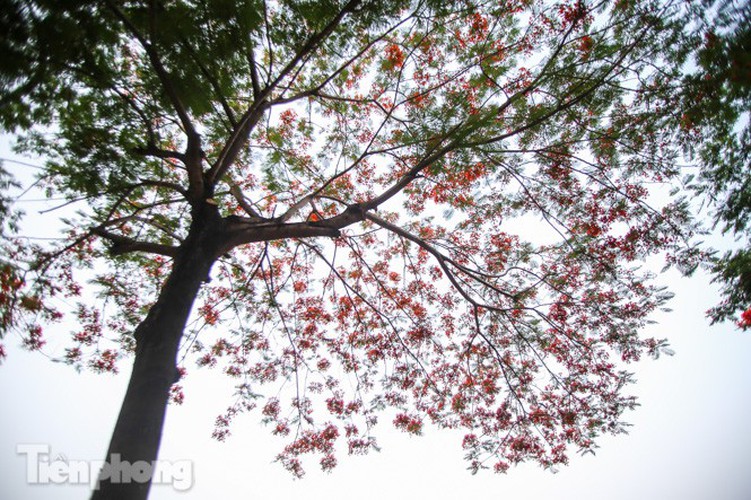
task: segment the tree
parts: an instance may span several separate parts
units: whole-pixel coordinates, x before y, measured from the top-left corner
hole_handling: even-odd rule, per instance
[[[748,2],[705,2],[701,6],[705,12],[712,13],[709,20],[697,15],[703,22],[697,23],[695,30],[701,41],[695,53],[696,69],[684,78],[678,98],[680,108],[684,110],[681,125],[689,155],[701,166],[701,172],[693,182],[693,188],[705,195],[713,209],[715,225],[723,231],[746,241],[742,248],[714,257],[710,266],[716,281],[723,285],[724,300],[708,312],[713,323],[730,319],[742,314],[738,325],[744,329],[751,327],[751,251],[748,222],[751,211],[751,130],[748,119],[751,108],[751,6]]]
[[[472,471],[490,467],[499,472],[528,459],[548,467],[567,462],[566,450],[592,451],[598,434],[624,432],[623,413],[637,403],[625,390],[631,379],[623,363],[665,351],[666,341],[640,338],[638,331],[669,297],[640,266],[651,255],[667,253],[669,263],[689,268],[697,255],[688,243],[693,229],[684,200],[671,198],[655,209],[649,185],[670,182],[679,174],[680,116],[664,102],[691,47],[681,4],[671,2],[417,1],[140,2],[7,1],[3,9],[2,126],[21,135],[18,147],[47,159],[39,184],[76,211],[58,245],[42,246],[16,235],[6,237],[3,273],[3,331],[19,331],[27,348],[42,349],[45,324],[71,315],[80,322],[61,358],[72,365],[113,372],[122,358],[133,355],[133,373],[106,457],[119,453],[121,461],[156,460],[167,401],[183,399],[180,379],[189,362],[220,368],[237,383],[237,399],[217,421],[216,438],[225,438],[233,415],[256,408],[273,432],[290,440],[277,458],[292,474],[303,475],[301,456],[316,453],[324,470],[336,466],[335,444],[342,440],[350,453],[364,453],[376,446],[372,431],[382,411],[403,431],[420,434],[425,424],[466,430],[462,445]],[[103,482],[93,498],[146,498],[149,484]]]

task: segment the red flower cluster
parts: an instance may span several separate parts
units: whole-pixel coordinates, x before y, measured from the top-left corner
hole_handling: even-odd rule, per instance
[[[402,49],[396,44],[392,43],[386,47],[385,52],[385,56],[387,63],[387,67],[390,69],[397,69],[402,67],[405,59],[405,55]]]

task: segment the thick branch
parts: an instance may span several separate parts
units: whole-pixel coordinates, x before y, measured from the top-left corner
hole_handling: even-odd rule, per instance
[[[248,51],[248,61],[250,68],[251,80],[253,95],[254,100],[258,100],[261,92],[260,81],[256,64],[254,50],[253,46],[249,44]]]
[[[145,156],[150,156],[163,159],[175,159],[185,164],[186,160],[185,155],[179,152],[159,148],[153,144],[150,144],[145,147],[134,148],[134,153]]]
[[[172,257],[176,256],[178,248],[173,246],[141,241],[137,240],[113,233],[101,227],[96,227],[91,230],[92,233],[106,239],[111,242],[110,251],[112,255],[120,255],[133,252],[141,252],[157,254]]]
[[[227,171],[234,162],[254,127],[258,122],[269,105],[263,100],[256,100],[253,104],[243,115],[228,140],[225,144],[216,161],[208,172],[206,178],[209,184],[214,185]]]
[[[251,218],[258,219],[262,219],[261,215],[255,210],[245,197],[241,189],[238,185],[233,183],[230,187],[230,193],[235,199],[239,205]]]
[[[255,242],[269,241],[293,238],[332,237],[340,236],[339,228],[319,222],[280,223],[276,221],[259,223],[249,218],[232,216],[228,218],[227,237],[218,252],[219,256],[238,246]]]

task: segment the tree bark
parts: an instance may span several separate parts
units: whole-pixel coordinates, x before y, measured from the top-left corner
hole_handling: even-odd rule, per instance
[[[206,204],[194,211],[190,232],[175,258],[172,269],[160,292],[157,300],[142,323],[135,330],[136,350],[132,374],[99,479],[97,487],[92,494],[92,500],[141,500],[147,498],[151,484],[154,463],[158,455],[167,404],[171,387],[179,378],[176,361],[181,339],[195,299],[217,256],[216,252],[224,236],[224,222],[213,206]]]

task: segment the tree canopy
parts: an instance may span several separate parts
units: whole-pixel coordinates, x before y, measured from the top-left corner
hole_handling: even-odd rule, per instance
[[[528,459],[548,467],[567,462],[567,450],[592,451],[597,435],[624,431],[623,413],[635,405],[624,364],[666,350],[665,340],[642,338],[639,332],[669,297],[642,267],[657,253],[684,270],[696,266],[697,252],[689,245],[694,229],[685,201],[654,185],[669,186],[681,176],[687,115],[675,106],[699,32],[685,29],[693,15],[683,2],[661,1],[260,1],[15,1],[3,2],[0,125],[19,134],[19,148],[47,159],[39,182],[49,195],[76,209],[57,245],[40,245],[10,233],[4,243],[2,328],[19,332],[28,348],[43,349],[48,325],[65,317],[79,321],[61,358],[72,365],[113,372],[122,358],[134,355],[134,372],[110,449],[132,460],[155,458],[166,401],[184,398],[180,377],[195,366],[222,369],[237,387],[237,398],[217,421],[216,438],[226,438],[234,415],[256,409],[274,433],[289,440],[277,458],[292,474],[303,475],[302,455],[317,454],[324,470],[334,467],[339,446],[356,455],[375,447],[374,427],[382,414],[405,432],[420,434],[426,425],[465,430],[462,446],[471,469],[503,470]]]

